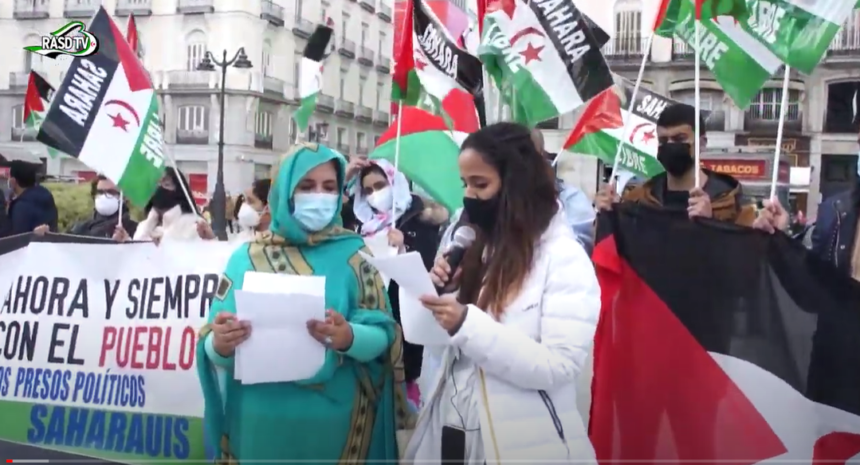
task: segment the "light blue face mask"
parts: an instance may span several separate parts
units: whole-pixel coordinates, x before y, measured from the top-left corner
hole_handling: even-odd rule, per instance
[[[337,210],[338,204],[338,194],[320,193],[303,193],[294,195],[294,211],[293,216],[297,221],[301,223],[305,230],[309,232],[317,232],[323,229],[330,224]]]

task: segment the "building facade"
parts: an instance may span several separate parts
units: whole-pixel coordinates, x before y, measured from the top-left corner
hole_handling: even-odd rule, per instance
[[[48,176],[87,178],[94,175],[89,168],[70,158],[48,159],[44,147],[35,141],[35,134],[23,128],[23,102],[29,70],[36,70],[57,88],[65,75],[70,59],[46,60],[22,50],[24,46],[39,43],[39,37],[73,20],[88,20],[102,4],[123,30],[131,13],[136,19],[144,55],[143,61],[157,91],[164,123],[166,151],[189,177],[196,194],[203,195],[214,188],[220,127],[220,71],[197,70],[208,51],[220,60],[225,50],[229,59],[242,47],[253,65],[251,69],[228,68],[225,81],[224,132],[225,185],[228,192],[237,192],[249,186],[253,179],[267,176],[270,168],[295,139],[318,135],[345,154],[366,154],[389,123],[390,72],[393,31],[393,0],[9,0],[0,2],[0,33],[9,41],[0,53],[4,72],[0,74],[0,152],[10,158],[41,158],[46,161]],[[299,65],[305,42],[317,26],[330,18],[334,23],[335,52],[325,62],[323,88],[308,134],[298,134],[291,117],[297,106]]]

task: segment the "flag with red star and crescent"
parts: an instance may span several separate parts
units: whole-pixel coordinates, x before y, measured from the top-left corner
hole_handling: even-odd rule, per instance
[[[592,256],[601,288],[602,307],[594,343],[592,393],[589,434],[599,463],[610,464],[843,464],[854,463],[860,453],[860,299],[860,288],[850,275],[821,260],[785,233],[765,234],[750,228],[716,220],[690,221],[686,210],[674,212],[638,202],[623,202],[598,216],[596,245]]]
[[[45,116],[37,138],[42,143],[75,158],[115,182],[129,200],[138,206],[145,206],[155,190],[166,166],[158,100],[147,73],[126,37],[104,8],[100,7],[88,29],[99,40],[99,50],[95,55],[74,58],[68,69],[66,78],[54,95],[55,102]]]
[[[494,0],[489,3],[483,19],[482,35],[478,53],[497,88],[502,90],[502,99],[512,111],[514,120],[530,126],[572,111],[613,85],[612,75],[600,49],[608,36],[601,31],[596,37],[595,25],[579,11],[573,2],[538,2],[519,0]]]
[[[620,167],[644,177],[649,178],[663,171],[663,166],[656,160],[657,148],[656,123],[664,108],[680,103],[667,97],[640,87],[631,113],[627,113],[633,94],[633,83],[618,77],[618,84],[600,94],[583,106],[575,116],[575,125],[563,146],[568,152],[599,157],[607,165],[614,166],[614,161],[619,145],[622,145]],[[709,121],[713,113],[702,110],[704,121]],[[625,129],[624,121],[629,121]]]

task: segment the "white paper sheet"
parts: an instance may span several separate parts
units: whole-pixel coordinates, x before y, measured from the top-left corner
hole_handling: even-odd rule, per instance
[[[375,258],[384,258],[397,255],[397,248],[393,247],[389,245],[388,236],[386,231],[383,231],[372,236],[364,238],[365,244],[370,250]],[[391,279],[384,273],[380,272],[384,282],[385,287],[388,288]]]
[[[249,271],[245,273],[242,290],[250,292],[281,294],[301,294],[325,297],[325,277],[321,276],[303,276]]]
[[[317,295],[249,292],[245,290],[238,290],[234,293],[236,301],[237,316],[240,320],[250,322],[252,329],[251,336],[236,349],[237,378],[244,384],[286,382],[307,379],[316,374],[322,367],[325,361],[326,347],[313,338],[307,331],[307,321],[312,319],[325,320],[325,304],[324,297]]]
[[[408,342],[421,345],[445,345],[449,343],[450,338],[446,331],[436,321],[431,311],[422,305],[419,300],[420,295],[438,295],[425,267],[421,256],[416,251],[389,257],[371,257],[362,253],[363,257],[380,272],[389,276],[400,286],[400,316],[403,329],[404,337]]]

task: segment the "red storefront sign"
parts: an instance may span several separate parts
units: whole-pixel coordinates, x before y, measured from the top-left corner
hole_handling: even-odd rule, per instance
[[[721,160],[710,159],[708,160],[702,160],[702,164],[705,168],[718,173],[727,174],[739,180],[764,180],[771,179],[766,169],[766,162],[763,160],[747,160],[727,159]]]
[[[76,171],[74,173],[77,178],[77,182],[82,183],[91,181],[99,175],[93,171]]]
[[[208,176],[205,174],[189,174],[188,179],[191,191],[191,194],[195,202],[199,206],[204,206],[208,201]]]

